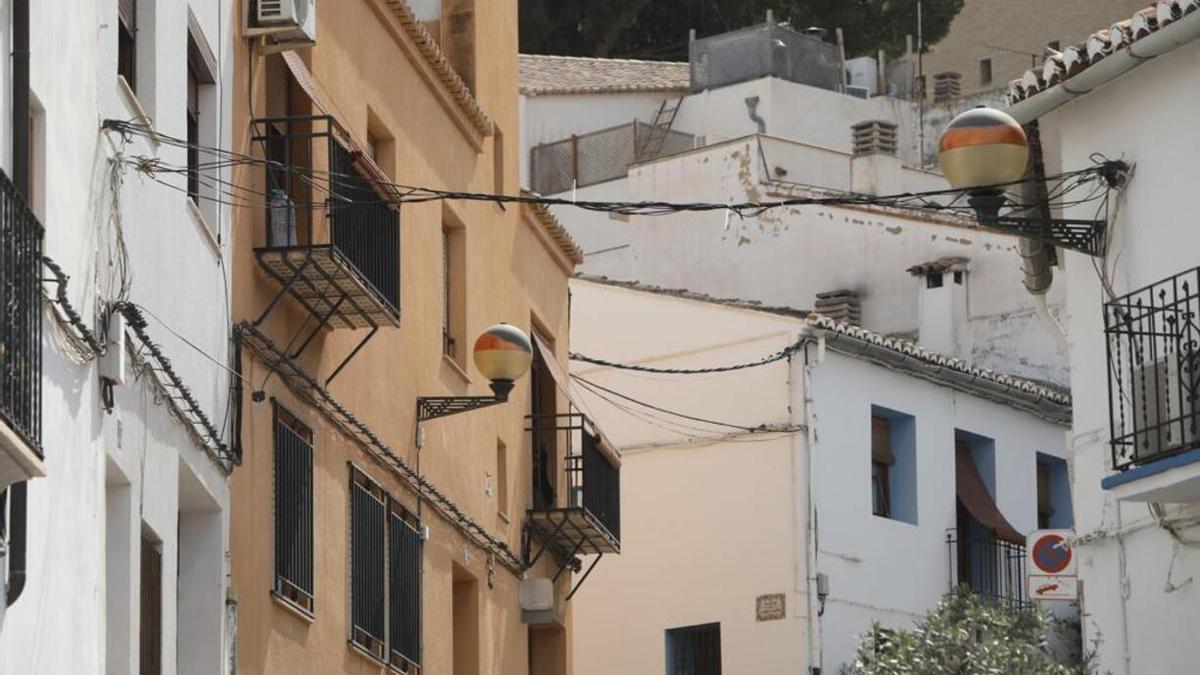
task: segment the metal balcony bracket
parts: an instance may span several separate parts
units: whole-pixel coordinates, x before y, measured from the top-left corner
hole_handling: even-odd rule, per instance
[[[1062,248],[1072,250],[1096,257],[1104,255],[1106,222],[1102,220],[1074,219],[1053,219],[1023,218],[1007,216],[997,216],[990,218],[981,218],[980,225],[986,229],[1007,234],[1015,234],[1049,243]]]
[[[600,553],[595,557],[582,576],[565,598],[568,603],[584,583],[592,571],[600,561],[604,554]]]
[[[290,292],[297,281],[304,277],[304,273],[313,263],[313,259],[310,255],[304,261],[296,272],[287,279],[260,315],[253,323],[254,328],[260,327],[262,324],[283,298]]]
[[[422,422],[437,418],[470,411],[506,402],[507,397],[491,396],[452,396],[450,397],[418,397],[417,402],[417,421]]]
[[[325,385],[327,388],[332,381],[373,337],[378,331],[380,327],[376,326],[370,331],[335,369],[325,381]]]

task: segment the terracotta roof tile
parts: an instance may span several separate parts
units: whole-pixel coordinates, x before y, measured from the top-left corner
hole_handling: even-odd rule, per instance
[[[537,55],[522,54],[519,58],[520,80],[520,93],[533,96],[552,94],[650,92],[685,92],[690,86],[689,64],[685,62],[672,62]]]
[[[1117,22],[1088,36],[1084,41],[1067,47],[1061,53],[1048,57],[1043,64],[1027,70],[1021,77],[1010,82],[1008,94],[1009,105],[1016,104],[1077,76],[1104,59],[1192,13],[1200,10],[1200,0],[1162,0],[1137,11],[1132,17]]]

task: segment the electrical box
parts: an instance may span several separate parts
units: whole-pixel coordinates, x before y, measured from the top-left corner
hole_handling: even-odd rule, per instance
[[[100,357],[98,365],[100,378],[115,385],[126,385],[126,378],[128,353],[126,347],[126,331],[127,323],[124,315],[118,312],[111,312],[107,320],[106,350],[104,355]]]

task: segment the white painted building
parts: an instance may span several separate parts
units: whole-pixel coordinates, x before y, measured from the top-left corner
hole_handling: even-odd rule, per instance
[[[679,672],[674,666],[718,658],[727,673],[837,672],[840,664],[851,662],[860,635],[877,619],[884,627],[908,627],[959,582],[1007,599],[1019,599],[1024,582],[1020,567],[996,562],[1020,548],[1000,542],[995,532],[1070,525],[1071,515],[1063,442],[1070,401],[1064,391],[970,365],[872,332],[799,311],[639,285],[580,279],[573,282],[572,348],[583,355],[651,368],[698,368],[745,363],[791,348],[791,356],[758,367],[697,375],[655,374],[572,361],[574,391],[623,456],[622,510],[626,513],[620,559],[600,565],[572,601],[576,623],[575,673],[588,674]],[[928,307],[949,305],[966,292],[950,271],[945,285],[925,287],[921,296]],[[999,520],[982,512],[989,505],[1002,514]]]
[[[1200,621],[1200,452],[1197,448],[1195,370],[1200,258],[1193,190],[1200,165],[1200,129],[1192,122],[1200,105],[1200,1],[1178,0],[1156,3],[1132,18],[1113,16],[1113,23],[1012,84],[1011,114],[1023,123],[1039,119],[1051,173],[1088,167],[1096,153],[1135,165],[1126,186],[1113,194],[1108,248],[1101,259],[1071,253],[1056,284],[1066,289],[1074,417],[1070,446],[1080,574],[1082,580],[1085,645],[1098,641],[1098,671],[1119,674],[1196,672],[1196,627]],[[1075,217],[1094,217],[1094,208],[1067,213]]]
[[[229,209],[214,202],[216,172],[198,169],[199,186],[189,189],[187,171],[151,179],[130,164],[145,157],[179,167],[189,167],[188,151],[169,140],[190,138],[199,145],[229,147],[231,93],[220,85],[231,78],[235,46],[229,38],[234,3],[205,0],[0,0],[0,52],[5,55],[0,75],[2,165],[7,175],[14,170],[13,88],[20,71],[10,56],[22,27],[14,25],[15,7],[30,5],[30,207],[45,229],[44,253],[56,266],[39,266],[32,281],[47,294],[41,321],[41,445],[44,475],[28,481],[27,519],[8,510],[5,569],[10,606],[0,609],[0,672],[10,673],[224,673],[229,649],[227,608],[228,472],[232,470],[228,274]],[[152,128],[161,138],[103,129],[104,120],[120,120]],[[20,590],[17,542],[17,531],[25,532],[23,586]],[[100,357],[84,337],[91,331],[104,353]],[[68,306],[78,313],[78,322],[67,320]]]
[[[855,194],[881,195],[948,189],[940,174],[919,169],[918,111],[911,101],[882,95],[865,99],[771,75],[714,88],[692,87],[688,64],[535,56],[522,56],[522,178],[537,191],[580,200],[734,203]],[[1037,300],[1022,289],[1021,259],[1015,238],[978,229],[972,221],[910,209],[863,206],[795,207],[743,218],[717,211],[648,216],[617,216],[563,206],[552,209],[585,250],[584,273],[790,307],[813,308],[819,293],[847,290],[857,295],[863,326],[882,334],[901,335],[985,366],[1044,381],[1066,384],[1067,360],[1039,317],[1062,315],[1062,290],[1054,287],[1045,298],[1050,312],[1039,315]],[[918,335],[919,289],[906,270],[947,258],[963,258],[971,273],[962,329],[952,344],[933,344]],[[853,125],[878,121],[881,126],[861,130],[856,143]]]

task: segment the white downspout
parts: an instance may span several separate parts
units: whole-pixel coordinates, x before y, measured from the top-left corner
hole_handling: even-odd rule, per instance
[[[1053,338],[1058,349],[1063,355],[1069,355],[1069,345],[1066,333],[1060,323],[1049,310],[1045,293],[1032,294],[1036,314],[1049,334]]]

